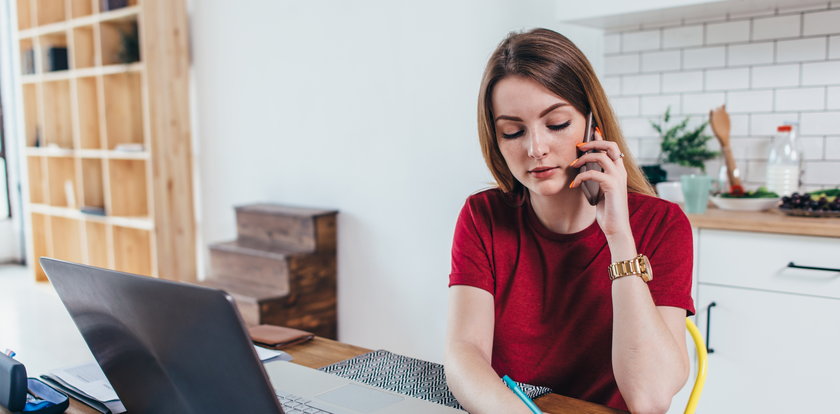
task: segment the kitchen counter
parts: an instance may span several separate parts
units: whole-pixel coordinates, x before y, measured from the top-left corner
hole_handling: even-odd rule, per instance
[[[705,214],[687,214],[693,227],[698,228],[745,231],[812,236],[835,237],[840,239],[840,218],[817,218],[788,216],[777,210],[770,210],[761,212],[725,210],[709,207]]]

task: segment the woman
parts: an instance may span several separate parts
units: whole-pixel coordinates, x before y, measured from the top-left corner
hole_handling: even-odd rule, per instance
[[[689,222],[677,205],[652,197],[652,190],[631,157],[604,92],[587,59],[571,41],[554,31],[540,29],[508,36],[493,53],[484,74],[478,101],[479,136],[485,160],[499,187],[470,196],[460,213],[453,241],[446,371],[449,386],[462,405],[472,413],[529,413],[525,407],[499,380],[505,374],[517,381],[550,387],[557,393],[639,413],[666,411],[674,394],[679,391],[687,379],[689,368],[684,330],[685,316],[694,312],[691,296],[692,240]],[[600,184],[602,195],[596,206],[591,206],[581,189],[583,181]],[[648,264],[656,273],[650,282],[647,272],[610,265],[626,261],[636,266]],[[582,144],[590,111],[596,125],[594,142]],[[577,172],[584,163],[598,163],[604,171]]]

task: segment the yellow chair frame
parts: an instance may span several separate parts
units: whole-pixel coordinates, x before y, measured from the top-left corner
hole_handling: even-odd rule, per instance
[[[687,414],[694,414],[705,384],[707,372],[707,350],[706,345],[697,327],[690,318],[686,318],[686,327],[694,342],[697,354],[697,371],[694,385],[688,400],[684,413]]]

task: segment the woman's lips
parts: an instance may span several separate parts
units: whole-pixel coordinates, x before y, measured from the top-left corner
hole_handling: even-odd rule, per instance
[[[558,167],[539,167],[527,172],[536,178],[547,178],[553,175],[556,171]]]

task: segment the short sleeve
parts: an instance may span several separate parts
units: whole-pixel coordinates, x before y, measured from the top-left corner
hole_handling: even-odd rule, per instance
[[[449,286],[464,285],[480,288],[495,295],[495,285],[488,247],[491,243],[488,217],[479,213],[476,208],[468,199],[460,213],[455,228],[452,247],[451,269]]]
[[[656,241],[645,249],[653,271],[653,279],[648,284],[655,306],[670,306],[685,309],[689,316],[696,312],[691,294],[693,263],[693,238],[690,223],[685,215],[678,205],[669,202],[668,210],[653,233],[657,234]]]

